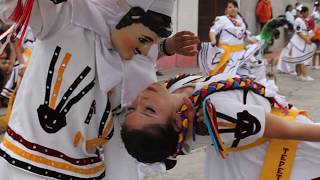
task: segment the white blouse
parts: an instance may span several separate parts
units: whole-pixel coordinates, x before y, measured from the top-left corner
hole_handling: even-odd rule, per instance
[[[216,35],[220,35],[220,37],[219,42],[223,44],[232,45],[236,45],[243,44],[246,36],[246,26],[242,18],[239,16],[236,17],[236,22],[237,20],[240,24],[240,26],[238,27],[226,16],[218,16],[220,17],[216,17],[214,24],[211,28],[210,31]]]

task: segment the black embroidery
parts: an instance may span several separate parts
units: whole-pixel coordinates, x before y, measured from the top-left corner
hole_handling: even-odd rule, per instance
[[[86,124],[88,124],[89,125],[93,115],[94,114],[96,113],[96,102],[94,99],[90,107],[90,109],[86,118],[85,123]]]
[[[59,4],[63,2],[66,2],[68,0],[49,0],[55,4]]]
[[[247,98],[249,91],[247,90],[243,90],[243,104],[246,105],[247,103]]]
[[[214,65],[220,63],[218,62],[214,62],[214,61],[217,57],[220,53],[221,55],[221,52],[217,52],[212,59],[211,65]]]
[[[239,140],[244,139],[248,137],[256,134],[260,132],[261,128],[261,126],[260,122],[256,117],[252,115],[247,111],[243,111],[242,113],[237,113],[237,123],[236,127],[235,138]],[[237,146],[236,144],[235,148]]]
[[[48,133],[56,133],[60,130],[67,125],[66,116],[69,111],[72,107],[74,105],[78,102],[94,87],[95,83],[94,79],[81,91],[67,103],[70,96],[82,81],[89,73],[92,69],[90,67],[86,67],[83,71],[69,88],[62,98],[61,102],[58,105],[55,110],[49,107],[50,100],[51,86],[54,73],[55,64],[57,63],[58,58],[60,54],[61,48],[57,47],[55,51],[49,67],[48,75],[47,77],[46,88],[44,104],[40,105],[37,110],[40,124],[44,131]],[[67,104],[63,109],[66,102]]]
[[[242,31],[241,35],[240,33],[239,36],[236,35],[227,29],[224,29],[224,32],[226,32],[235,38],[239,40],[241,40],[244,36],[245,35]]]
[[[109,99],[108,100],[103,116],[102,116],[99,128],[99,138],[102,136],[105,125],[107,120],[108,120],[110,113],[111,109],[111,105]]]
[[[227,115],[223,114],[219,112],[217,112],[216,115],[217,117],[228,121],[235,124],[237,121],[238,120],[234,118]]]
[[[247,111],[245,109],[245,111],[237,113],[236,128],[228,129],[219,129],[219,133],[221,134],[226,133],[234,133],[234,135],[235,139],[232,145],[232,147],[237,147],[241,140],[253,135],[254,135],[260,132],[261,128],[261,125],[259,121],[256,117],[252,115]],[[224,115],[223,114],[223,119],[233,123],[236,120],[231,117]],[[218,114],[217,112],[217,117],[221,117],[222,113]]]

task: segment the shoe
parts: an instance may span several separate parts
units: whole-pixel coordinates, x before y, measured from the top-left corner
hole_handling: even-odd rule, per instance
[[[308,76],[304,78],[306,79],[304,80],[309,81],[314,81],[315,79],[309,76]]]
[[[303,77],[305,76],[300,76],[299,80],[297,77],[297,80],[302,81],[308,82],[313,81],[315,80],[311,77],[309,76]]]
[[[302,81],[303,76],[296,76],[296,78],[298,81]]]
[[[297,74],[294,70],[293,72],[288,73],[293,76],[297,76]]]
[[[320,70],[320,66],[313,66],[312,69],[318,70],[319,68]]]
[[[164,74],[159,71],[156,71],[156,75],[159,76],[163,76]]]

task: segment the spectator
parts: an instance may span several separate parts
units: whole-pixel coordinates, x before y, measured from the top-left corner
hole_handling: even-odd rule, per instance
[[[290,40],[294,33],[293,24],[294,26],[295,17],[293,13],[293,9],[294,9],[292,5],[290,4],[286,6],[285,12],[286,20],[292,25],[290,26],[285,27],[285,41],[287,44],[289,40]]]
[[[272,10],[272,5],[270,0],[259,0],[259,1],[256,8],[256,16],[261,28],[261,30],[268,21],[272,19],[273,15]]]
[[[312,38],[312,42],[314,42],[317,46],[317,51],[319,51],[320,49],[320,41],[319,37],[320,29],[320,5],[319,1],[315,1],[314,4],[314,10],[312,14],[309,19],[309,24],[311,24],[314,26],[309,28],[314,31],[314,36]],[[316,57],[319,57],[319,55],[320,54],[316,53],[314,59],[313,57],[313,61],[312,65],[313,69],[320,69],[319,62],[320,59]]]
[[[298,17],[299,13],[300,10],[301,12],[301,8],[304,6],[299,2],[296,2],[295,4],[295,8],[293,9],[293,13],[296,19]]]
[[[292,5],[290,4],[286,6],[285,13],[286,19],[293,25],[295,20],[294,11],[294,9]]]

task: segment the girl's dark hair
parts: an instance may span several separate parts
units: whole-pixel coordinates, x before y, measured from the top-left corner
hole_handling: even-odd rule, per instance
[[[242,19],[246,27],[246,29],[248,29],[248,25],[245,19],[239,11],[238,14]]]
[[[230,4],[231,4],[237,8],[239,8],[239,5],[237,1],[233,0],[228,0],[227,5]],[[248,25],[246,21],[240,12],[238,12],[238,14],[242,19],[246,26],[247,29],[248,27]]]
[[[175,131],[174,127],[173,127],[169,121],[165,126],[157,125],[150,125],[145,127],[141,129],[131,129],[124,123],[121,130],[121,137],[126,148],[129,154],[140,162],[145,163],[165,162],[166,159],[171,156],[175,153],[177,149],[178,139],[179,133]]]
[[[293,7],[290,3],[289,5],[286,6],[285,11],[285,12],[289,11],[290,7],[294,8]]]
[[[303,6],[300,11],[300,13],[304,13],[309,11],[309,8],[305,6]]]
[[[236,8],[239,8],[239,5],[237,1],[233,0],[228,0],[227,5],[230,4],[234,5]]]
[[[120,29],[131,25],[134,23],[141,23],[148,28],[156,33],[159,37],[163,38],[168,37],[172,34],[171,21],[171,17],[170,17],[166,15],[155,12],[150,10],[146,12],[141,8],[139,7],[134,7],[129,10],[129,11],[120,21],[116,26],[116,29]]]

